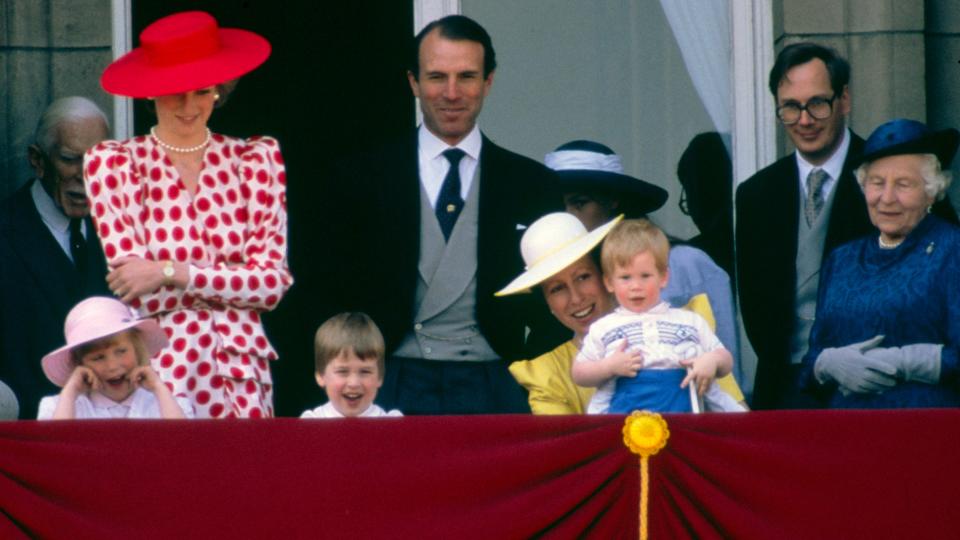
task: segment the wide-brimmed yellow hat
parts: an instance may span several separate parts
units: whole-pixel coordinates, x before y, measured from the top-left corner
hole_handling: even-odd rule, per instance
[[[624,216],[621,215],[592,231],[588,232],[582,223],[574,215],[563,212],[546,214],[533,223],[525,232],[520,243],[521,254],[526,265],[527,270],[498,292],[494,296],[504,296],[524,292],[529,292],[531,288],[556,274],[575,262],[588,253],[603,240],[610,231]]]

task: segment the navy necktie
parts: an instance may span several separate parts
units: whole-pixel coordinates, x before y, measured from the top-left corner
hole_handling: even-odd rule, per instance
[[[81,224],[82,222],[80,218],[73,218],[70,222],[69,227],[70,237],[69,239],[71,256],[78,272],[83,273],[86,261],[86,253],[84,248],[85,240],[81,231]]]
[[[464,204],[460,194],[461,190],[461,183],[459,169],[459,164],[466,152],[456,148],[452,148],[443,152],[444,157],[449,161],[450,167],[444,179],[436,204],[435,213],[442,231],[446,240],[449,240],[450,235]]]

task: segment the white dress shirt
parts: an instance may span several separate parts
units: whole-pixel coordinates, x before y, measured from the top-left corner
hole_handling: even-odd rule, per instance
[[[70,246],[70,234],[69,230],[70,220],[56,205],[53,200],[43,188],[39,180],[35,180],[31,188],[31,194],[36,208],[42,220],[49,230],[68,258],[72,261],[72,256]],[[81,220],[81,232],[86,240],[87,237],[86,221]]]
[[[159,404],[154,394],[142,388],[137,388],[129,397],[121,402],[116,402],[95,391],[88,394],[82,394],[77,397],[74,405],[75,419],[105,419],[118,418],[141,419],[162,419]],[[51,420],[60,398],[59,394],[42,398],[38,411],[38,420]],[[187,418],[194,418],[194,409],[187,398],[177,396],[175,399]]]
[[[331,402],[328,402],[323,405],[316,408],[305,411],[301,414],[300,418],[344,418],[344,416],[335,408]],[[403,417],[402,413],[395,409],[388,412],[376,404],[372,404],[358,417]]]
[[[479,127],[475,125],[472,131],[454,147],[441,140],[421,124],[418,133],[418,155],[420,178],[431,206],[435,207],[442,185],[450,166],[449,160],[443,155],[444,151],[453,148],[458,148],[464,151],[466,155],[461,159],[459,166],[461,185],[461,198],[465,200],[469,192],[478,163],[482,144],[482,138]]]
[[[810,163],[800,155],[799,151],[795,151],[795,155],[799,174],[800,192],[800,201],[806,200],[807,194],[807,178],[812,170],[818,168],[822,169],[830,176],[822,185],[822,195],[824,202],[828,199],[839,178],[842,173],[850,145],[851,137],[850,132],[848,128],[844,128],[841,142],[836,150],[826,162],[818,166]]]

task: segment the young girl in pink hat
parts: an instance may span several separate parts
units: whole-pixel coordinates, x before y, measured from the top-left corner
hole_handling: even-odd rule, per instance
[[[168,344],[165,334],[153,320],[138,319],[128,307],[113,298],[93,297],[78,303],[67,316],[64,330],[67,344],[43,357],[42,367],[49,380],[63,388],[59,395],[44,397],[39,404],[38,419],[163,418],[180,418],[193,417],[193,410],[188,400],[175,397],[149,364],[150,357]]]
[[[273,416],[272,385],[269,362],[278,358],[261,325],[260,313],[273,309],[293,282],[287,263],[285,169],[277,140],[270,137],[255,137],[245,140],[212,133],[206,125],[215,107],[221,104],[238,77],[258,67],[270,55],[270,44],[257,34],[239,29],[220,28],[212,15],[194,10],[163,17],[147,27],[140,36],[140,46],[109,65],[100,81],[105,90],[116,95],[151,99],[156,111],[157,123],[147,134],[123,141],[106,141],[87,152],[84,173],[93,215],[109,266],[108,285],[119,299],[137,310],[140,316],[153,318],[166,332],[171,342],[151,362],[163,381],[172,386],[174,394],[189,397],[199,418]]]

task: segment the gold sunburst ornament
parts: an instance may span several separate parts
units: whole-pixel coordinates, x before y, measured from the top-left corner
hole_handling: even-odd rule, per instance
[[[647,524],[648,516],[647,512],[649,493],[649,472],[648,459],[665,447],[670,434],[666,421],[660,414],[647,411],[634,411],[626,419],[622,430],[624,444],[634,453],[640,455],[641,475],[640,518],[640,540],[647,540],[648,536]]]

